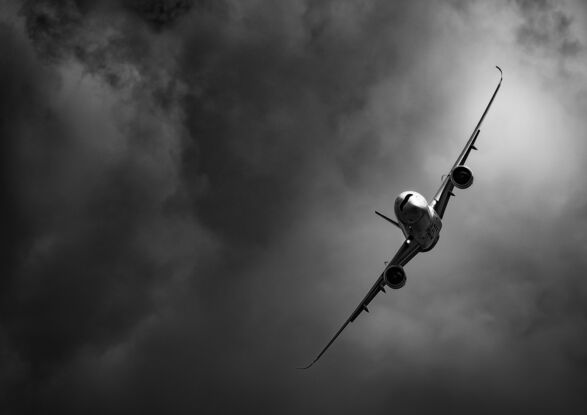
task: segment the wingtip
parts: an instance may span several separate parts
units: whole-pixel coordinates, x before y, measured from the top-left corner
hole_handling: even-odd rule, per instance
[[[312,362],[308,365],[304,367],[298,367],[295,369],[300,370],[306,370],[310,368],[316,361],[314,361]]]
[[[498,66],[496,64],[496,68],[500,71],[500,80],[504,79],[503,78],[503,73],[502,69]]]

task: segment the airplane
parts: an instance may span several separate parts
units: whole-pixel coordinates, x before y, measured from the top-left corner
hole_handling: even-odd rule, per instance
[[[395,289],[401,289],[406,284],[406,274],[403,267],[420,252],[428,252],[437,244],[442,226],[442,219],[450,197],[455,196],[453,192],[454,188],[463,189],[469,188],[473,182],[473,174],[471,170],[465,163],[472,150],[477,150],[475,144],[480,132],[480,128],[500,88],[503,78],[503,73],[500,67],[496,66],[500,73],[500,80],[479,121],[466,144],[447,175],[443,175],[443,182],[430,203],[420,194],[414,191],[404,191],[397,196],[394,203],[394,211],[397,221],[390,218],[377,211],[375,213],[401,230],[405,236],[405,240],[393,258],[387,263],[385,268],[365,297],[338,331],[312,362],[308,365],[298,369],[307,369],[314,365],[326,351],[346,327],[349,323],[354,321],[363,311],[369,312],[367,306],[379,292],[385,292],[385,286]]]

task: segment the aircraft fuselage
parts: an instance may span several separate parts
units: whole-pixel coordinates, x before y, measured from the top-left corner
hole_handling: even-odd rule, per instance
[[[395,200],[394,208],[395,214],[406,239],[410,238],[420,245],[422,251],[428,251],[434,246],[438,239],[440,231],[442,227],[442,220],[435,210],[430,206],[422,195],[413,191],[404,191]]]

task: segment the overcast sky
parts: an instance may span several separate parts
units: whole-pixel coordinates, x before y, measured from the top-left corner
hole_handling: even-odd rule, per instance
[[[584,413],[587,402],[587,116],[587,8],[582,1],[541,1],[230,0],[8,1],[0,2],[0,132],[2,139],[2,251],[0,293],[0,413],[127,414],[264,414]],[[380,295],[308,372],[294,369],[311,361],[359,303],[403,240],[400,232],[372,213],[375,209],[392,214],[396,194],[411,188],[430,200],[474,127],[500,78],[495,65],[503,67],[504,81],[468,163],[475,175],[475,185],[450,200],[438,245],[406,266],[407,285]]]

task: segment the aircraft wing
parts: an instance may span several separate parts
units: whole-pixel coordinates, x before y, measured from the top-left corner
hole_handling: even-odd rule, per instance
[[[305,367],[299,369],[307,369],[313,365],[326,351],[348,324],[356,319],[362,311],[368,311],[367,306],[380,291],[385,291],[384,288],[385,283],[383,277],[385,270],[393,265],[399,265],[403,266],[409,262],[419,251],[420,246],[416,243],[412,243],[411,239],[406,239],[395,255],[387,265],[367,294],[350,316],[313,361]]]
[[[481,125],[492,104],[497,93],[501,85],[503,78],[502,70],[497,65],[496,67],[500,72],[500,80],[492,96],[479,121],[462,151],[450,170],[449,174],[445,177],[441,186],[435,195],[431,204],[441,218],[442,218],[450,197],[454,188],[453,184],[450,177],[450,172],[456,167],[460,165],[464,165],[471,151],[472,150],[476,150],[475,143],[480,131]]]

